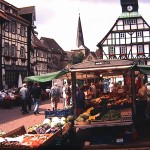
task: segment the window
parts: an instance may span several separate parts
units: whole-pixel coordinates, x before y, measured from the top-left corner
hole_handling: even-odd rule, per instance
[[[21,58],[25,58],[25,48],[21,46],[20,51],[20,56]]]
[[[131,19],[130,22],[132,24],[136,24],[136,19]]]
[[[130,23],[129,19],[125,19],[124,22],[125,25],[131,24]]]
[[[12,57],[16,57],[17,56],[16,49],[15,45],[12,45],[11,48],[11,55]]]
[[[138,53],[143,53],[144,52],[143,49],[143,45],[138,45]]]
[[[141,32],[137,32],[137,37],[141,37],[142,36],[142,32],[140,31]]]
[[[5,31],[8,31],[9,29],[9,23],[7,22],[5,22]]]
[[[26,29],[25,31],[25,26],[21,25],[21,31],[20,32],[22,36],[23,36],[27,35],[25,33]]]
[[[120,54],[126,54],[126,47],[122,46],[124,47],[120,47]]]
[[[120,33],[120,38],[125,38],[125,33]]]
[[[114,49],[113,45],[112,47],[111,45],[109,48],[109,53],[110,55],[114,55],[115,54]]]
[[[92,60],[92,57],[90,55],[87,60],[90,61]]]
[[[16,33],[17,29],[17,24],[14,22],[12,22],[12,33]]]
[[[9,45],[10,44],[6,43],[4,45],[4,55],[7,56],[9,55]]]
[[[134,24],[136,24],[136,19],[125,19],[124,22],[125,25]]]

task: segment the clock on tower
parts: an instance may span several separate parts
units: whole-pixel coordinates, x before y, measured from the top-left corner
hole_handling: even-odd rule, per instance
[[[128,12],[137,11],[138,13],[138,0],[120,0],[122,9],[122,12]]]
[[[132,5],[128,5],[127,8],[127,9],[129,12],[133,10],[133,6]]]

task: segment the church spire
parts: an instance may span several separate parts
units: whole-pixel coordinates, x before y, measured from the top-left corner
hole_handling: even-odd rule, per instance
[[[80,17],[80,12],[79,14],[79,18],[78,22],[77,35],[76,44],[78,48],[82,45],[83,47],[84,45],[84,40],[83,35],[81,22]]]

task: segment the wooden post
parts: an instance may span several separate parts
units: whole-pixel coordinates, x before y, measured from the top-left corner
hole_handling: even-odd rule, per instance
[[[77,113],[76,102],[76,73],[75,72],[71,72],[72,88],[72,99],[73,103],[74,115],[75,119],[77,117]]]
[[[135,80],[135,71],[132,67],[130,71],[131,75],[131,92],[130,92],[132,99],[132,117],[134,120],[136,113],[136,103],[135,105],[136,99],[136,93]]]

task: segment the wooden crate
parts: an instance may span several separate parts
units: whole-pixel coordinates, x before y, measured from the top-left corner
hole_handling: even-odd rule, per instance
[[[22,127],[19,127],[3,135],[2,137],[12,137],[20,135],[26,134],[26,131],[24,126],[20,126]]]

